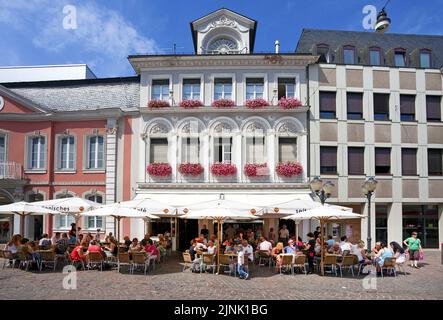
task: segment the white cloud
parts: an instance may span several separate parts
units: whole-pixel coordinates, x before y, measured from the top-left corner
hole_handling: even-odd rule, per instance
[[[33,1],[17,0],[6,2],[9,0],[0,0],[0,25],[4,23],[13,28],[21,30],[23,34],[31,39],[34,46],[54,53],[63,53],[68,59],[72,59],[68,52],[80,53],[91,58],[92,63],[101,62],[106,65],[98,66],[98,70],[103,69],[107,75],[126,73],[131,70],[126,59],[129,54],[137,54],[152,53],[158,51],[156,43],[153,39],[139,33],[132,24],[128,21],[118,12],[104,7],[92,2],[81,2],[77,4],[65,0],[61,1],[39,0]],[[63,18],[64,20],[63,8],[67,3],[76,6],[77,20],[77,29],[63,29]]]

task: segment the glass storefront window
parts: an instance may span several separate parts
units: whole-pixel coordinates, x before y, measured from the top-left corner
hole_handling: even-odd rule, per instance
[[[380,242],[381,241],[385,243],[387,242],[388,236],[388,227],[387,223],[388,217],[388,206],[386,205],[376,205],[376,213],[375,217],[376,221],[376,242]]]
[[[409,206],[403,206],[403,238],[405,239],[411,236],[411,232],[415,231],[418,233],[418,237],[421,241],[423,248],[438,248],[438,211],[437,206],[427,205],[411,205]]]

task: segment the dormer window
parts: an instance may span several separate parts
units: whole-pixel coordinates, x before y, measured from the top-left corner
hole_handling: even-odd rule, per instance
[[[431,66],[431,51],[427,49],[422,49],[420,52],[420,67],[423,68],[430,68]]]
[[[355,64],[355,48],[352,46],[344,46],[343,51],[343,60],[344,64]]]
[[[403,49],[395,49],[394,54],[394,62],[395,66],[400,67],[405,67],[406,65],[406,51]]]
[[[210,44],[207,51],[208,53],[217,54],[227,54],[238,53],[238,48],[237,44],[234,40],[227,38],[220,38],[216,40],[210,43]]]
[[[331,61],[330,62],[329,46],[326,44],[320,44],[318,45],[317,46],[317,54],[320,55],[320,62],[325,62],[330,63]]]
[[[381,65],[381,59],[380,48],[376,47],[373,47],[369,48],[369,63],[370,65],[374,65],[376,66]]]

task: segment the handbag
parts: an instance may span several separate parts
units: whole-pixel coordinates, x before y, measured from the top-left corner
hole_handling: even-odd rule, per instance
[[[419,260],[422,261],[424,260],[424,257],[423,252],[419,252]]]

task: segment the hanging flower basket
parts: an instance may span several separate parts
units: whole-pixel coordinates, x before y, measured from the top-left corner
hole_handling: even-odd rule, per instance
[[[188,100],[184,100],[179,103],[179,107],[184,108],[196,108],[201,107],[203,106],[203,102],[199,100],[195,100],[189,99]]]
[[[297,162],[283,162],[285,163],[281,163],[277,164],[276,169],[276,173],[280,176],[287,177],[291,177],[300,175],[303,171],[303,168],[301,164]]]
[[[211,173],[215,176],[226,176],[224,177],[235,175],[237,171],[237,169],[235,165],[228,163],[215,163],[210,166]]]
[[[231,108],[235,106],[235,102],[233,100],[227,99],[219,99],[212,102],[212,107],[219,108]]]
[[[182,175],[187,176],[198,176],[203,173],[204,169],[202,165],[198,163],[184,163],[179,165],[178,170]]]
[[[244,165],[244,174],[248,177],[255,177],[268,176],[269,174],[267,163],[257,164],[249,163]]]
[[[159,177],[166,177],[171,175],[172,173],[172,168],[170,164],[168,163],[153,163],[149,165],[148,164],[147,170],[148,174],[152,176]]]
[[[302,106],[302,102],[299,100],[295,98],[289,98],[283,97],[279,100],[278,105],[279,107],[283,109],[295,109],[301,106]]]
[[[170,107],[170,105],[168,101],[160,100],[150,100],[148,104],[148,107],[152,109],[156,109]]]
[[[258,98],[254,99],[246,100],[245,105],[247,108],[252,109],[257,109],[266,107],[270,105],[269,102],[261,98]]]

